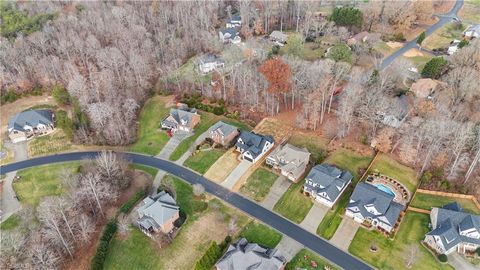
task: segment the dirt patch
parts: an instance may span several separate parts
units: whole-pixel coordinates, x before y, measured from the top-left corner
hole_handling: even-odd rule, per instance
[[[253,131],[260,134],[273,136],[275,140],[275,144],[279,144],[280,143],[284,140],[288,138],[293,129],[293,127],[288,125],[280,120],[276,118],[264,118],[255,128]]]
[[[389,41],[390,42],[386,42],[386,43],[390,48],[395,49],[399,48],[403,46],[403,44],[399,42],[395,42]]]
[[[213,181],[219,183],[223,182],[227,177],[235,168],[239,164],[238,157],[238,153],[234,151],[234,148],[231,148],[214,163],[204,175],[208,179]]]
[[[403,54],[404,57],[416,57],[420,56],[420,57],[424,56],[424,53],[423,53],[417,49],[415,48],[413,49],[411,49]]]
[[[79,249],[74,255],[74,259],[65,263],[62,268],[66,270],[90,269],[91,258],[94,256],[96,249],[98,240],[105,225],[108,221],[108,219],[114,217],[119,207],[123,204],[141,188],[151,185],[153,178],[148,174],[141,171],[134,171],[132,175],[132,182],[130,186],[122,193],[114,204],[108,205],[105,211],[107,217],[98,221],[95,227],[95,230],[89,244]]]

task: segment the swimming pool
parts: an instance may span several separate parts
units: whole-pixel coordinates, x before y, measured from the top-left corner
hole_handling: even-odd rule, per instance
[[[379,189],[393,196],[395,196],[395,193],[388,187],[382,184],[376,184],[375,186]]]

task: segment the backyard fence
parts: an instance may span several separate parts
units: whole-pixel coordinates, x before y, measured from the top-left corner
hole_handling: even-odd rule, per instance
[[[421,189],[417,189],[416,193],[420,193],[434,195],[446,197],[456,198],[463,199],[468,199],[472,201],[476,206],[476,207],[480,209],[480,204],[476,198],[472,195],[461,194],[455,193],[450,193],[438,191],[434,191]]]
[[[417,207],[408,206],[407,210],[410,211],[421,213],[426,214],[430,214],[430,211],[425,209],[415,208]]]

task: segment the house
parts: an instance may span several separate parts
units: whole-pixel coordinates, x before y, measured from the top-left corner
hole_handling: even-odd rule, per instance
[[[471,25],[463,32],[463,36],[466,38],[470,39],[477,38],[480,36],[480,24],[474,24],[476,25]]]
[[[194,128],[200,121],[200,115],[197,114],[196,111],[193,112],[181,109],[172,108],[169,115],[161,121],[161,128],[168,129],[174,132],[181,131],[188,132],[192,132]]]
[[[353,36],[347,40],[347,44],[350,46],[354,45],[358,43],[362,43],[367,41],[369,34],[367,31],[363,31]]]
[[[333,206],[349,184],[352,181],[353,177],[351,173],[337,168],[331,165],[324,163],[313,167],[305,179],[305,183],[303,187],[303,191],[307,196],[311,196],[316,201],[329,207]]]
[[[267,152],[273,147],[274,143],[274,139],[270,136],[266,136],[246,131],[241,131],[238,139],[235,145],[237,151],[241,153],[241,159],[249,161],[253,163],[257,161]]]
[[[215,270],[241,270],[250,269],[281,270],[285,267],[287,260],[280,253],[277,249],[265,248],[255,243],[249,243],[245,238],[241,238],[235,243],[229,246],[226,252],[215,265]]]
[[[389,233],[392,232],[400,216],[400,213],[404,210],[405,206],[393,200],[395,196],[392,194],[387,192],[372,184],[361,182],[356,185],[346,209],[346,215],[353,218],[355,221],[360,223],[367,222],[376,227]]]
[[[225,66],[225,61],[213,54],[209,53],[210,54],[206,54],[199,58],[198,64],[198,68],[201,73],[205,74],[210,72],[218,68],[221,68]]]
[[[220,41],[222,41],[224,43],[230,43],[237,44],[241,42],[241,39],[238,31],[234,28],[226,28],[224,29],[220,29],[219,31],[219,35]]]
[[[448,46],[447,54],[450,55],[454,54],[459,48],[458,45],[459,45],[461,41],[456,39],[451,42],[449,48]]]
[[[426,98],[431,99],[433,94],[437,89],[440,83],[438,81],[428,78],[422,78],[417,81],[411,85],[410,90],[414,93],[417,98],[421,98],[424,99]]]
[[[230,28],[241,27],[242,23],[242,19],[240,15],[232,15],[228,21],[226,23],[226,28]]]
[[[298,181],[305,171],[310,159],[310,153],[307,149],[303,148],[299,148],[294,146],[290,144],[286,144],[278,147],[266,158],[266,164],[271,166],[275,169],[280,170],[281,174],[285,176],[289,179],[294,182]]]
[[[231,144],[234,140],[240,133],[240,132],[237,127],[228,124],[221,121],[219,121],[209,128],[209,137],[216,143],[225,146],[230,146]]]
[[[269,36],[270,40],[274,42],[276,45],[283,46],[286,44],[288,37],[288,35],[280,31],[274,30],[276,31],[272,31],[272,32]]]
[[[54,113],[50,110],[41,109],[37,110],[29,110],[21,112],[17,114],[11,118],[8,124],[8,132],[10,140],[14,143],[24,141],[32,137],[37,135],[46,134],[51,132],[55,130],[54,121]]]
[[[466,213],[458,203],[454,202],[440,208],[434,207],[430,213],[430,220],[432,230],[425,235],[424,242],[438,253],[443,254],[448,254],[456,250],[458,253],[473,252],[480,247],[480,216],[468,213]]]
[[[167,233],[171,232],[174,227],[174,223],[179,217],[179,208],[172,196],[164,191],[162,191],[154,196],[150,196],[145,198],[140,206],[137,210],[138,215],[137,224],[142,231],[148,235],[159,232]]]

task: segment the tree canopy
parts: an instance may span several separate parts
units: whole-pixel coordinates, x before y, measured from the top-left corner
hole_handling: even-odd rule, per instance
[[[337,24],[335,25],[344,26],[354,26],[360,28],[362,27],[363,21],[363,16],[362,12],[358,9],[351,7],[336,7],[330,17],[330,20],[335,22]]]
[[[283,93],[289,91],[291,87],[291,76],[292,72],[290,66],[279,58],[272,58],[266,60],[259,68],[260,73],[263,74],[269,83],[269,87],[268,87],[267,91],[271,93]]]
[[[432,58],[429,62],[427,62],[421,73],[422,77],[427,78],[438,79],[442,74],[447,64],[447,60],[446,60],[442,57],[434,57],[436,58]]]
[[[344,62],[351,63],[353,59],[353,56],[351,51],[349,47],[345,44],[338,44],[329,49],[327,56],[330,58],[336,61],[337,62]]]

